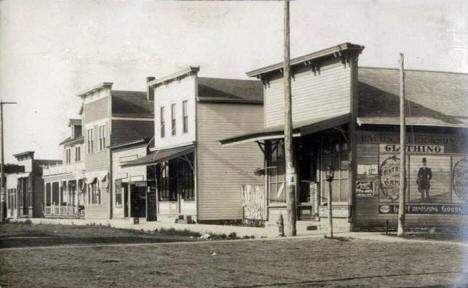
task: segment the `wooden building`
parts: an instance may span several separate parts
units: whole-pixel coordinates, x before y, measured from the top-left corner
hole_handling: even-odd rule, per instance
[[[44,206],[43,208],[44,188],[42,176],[43,168],[45,166],[61,163],[61,160],[52,160],[34,159],[34,151],[25,151],[27,152],[18,153],[13,156],[17,159],[17,162],[14,169],[7,171],[7,181],[6,185],[8,194],[7,199],[7,217],[11,218],[32,217],[43,217]]]
[[[151,137],[154,130],[153,103],[148,100],[145,92],[112,90],[112,82],[105,82],[77,94],[82,100],[82,107],[80,113],[84,137],[84,147],[83,156],[85,168],[86,193],[85,206],[85,218],[111,218],[113,214],[112,207],[113,195],[111,182],[113,178],[112,171],[111,151],[110,147],[145,137]]]
[[[150,138],[143,138],[132,141],[111,146],[112,156],[113,186],[113,218],[145,218],[150,221],[156,219],[155,208],[155,198],[154,181],[148,180],[148,171],[149,167],[145,166],[123,166],[128,162],[147,156],[149,152]]]
[[[328,187],[325,172],[330,165],[334,167],[335,175],[332,185],[333,213],[338,230],[366,229],[380,229],[387,224],[396,225],[398,204],[399,130],[399,117],[398,70],[393,69],[358,67],[358,57],[365,47],[359,45],[344,43],[291,60],[292,78],[292,106],[298,216],[300,220],[319,219],[322,227],[326,227]],[[406,70],[408,155],[407,219],[410,226],[429,226],[458,225],[466,220],[465,196],[468,191],[466,180],[467,165],[465,128],[468,128],[467,74]],[[247,73],[250,77],[258,77],[264,83],[264,127],[252,133],[241,134],[220,140],[221,144],[228,147],[242,143],[257,142],[264,154],[264,184],[255,192],[264,194],[251,199],[266,199],[263,204],[259,201],[253,201],[248,208],[254,210],[263,209],[264,213],[257,213],[251,217],[270,223],[276,222],[280,213],[285,214],[286,210],[284,182],[283,113],[283,98],[282,62]],[[428,175],[427,168],[419,169],[425,165],[431,169],[433,175],[422,191],[421,174]]]
[[[81,119],[70,119],[68,125],[71,134],[59,144],[62,152],[62,162],[55,165],[50,165],[43,168],[44,192],[44,217],[77,217],[84,216],[85,192],[85,169],[83,156],[84,150],[84,139],[82,133],[82,128]]]
[[[241,190],[241,183],[255,184],[262,181],[261,177],[255,175],[254,171],[263,166],[262,153],[251,143],[225,149],[218,144],[217,139],[228,136],[232,133],[243,133],[260,128],[263,115],[262,87],[260,81],[198,77],[199,67],[189,67],[183,70],[167,76],[150,80],[148,84],[148,94],[154,96],[155,117],[154,144],[153,153],[145,157],[127,163],[123,166],[145,165],[153,168],[157,194],[156,208],[158,220],[193,222],[238,221],[242,219]]]

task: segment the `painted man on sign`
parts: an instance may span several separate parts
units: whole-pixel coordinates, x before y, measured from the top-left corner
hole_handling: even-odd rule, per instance
[[[430,199],[429,193],[430,189],[430,181],[432,178],[432,173],[431,168],[427,167],[427,162],[426,158],[422,158],[422,164],[423,166],[419,168],[418,174],[416,182],[418,186],[418,190],[421,195],[421,199],[424,201],[425,200],[429,201]]]

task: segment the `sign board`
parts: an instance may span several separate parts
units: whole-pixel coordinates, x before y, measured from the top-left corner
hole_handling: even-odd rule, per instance
[[[410,153],[432,154],[443,154],[445,149],[443,145],[406,145],[406,152],[412,154]],[[400,145],[396,144],[381,144],[379,145],[380,149],[380,153],[400,153]]]
[[[468,205],[440,204],[410,204],[405,206],[406,208],[406,213],[411,214],[436,214],[459,215],[468,215]],[[380,214],[397,214],[398,212],[399,206],[395,204],[381,204],[378,209]]]

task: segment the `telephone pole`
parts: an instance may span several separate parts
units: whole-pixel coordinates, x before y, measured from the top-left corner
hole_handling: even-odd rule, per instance
[[[6,218],[6,197],[7,197],[6,193],[5,184],[4,153],[4,129],[3,110],[3,106],[5,105],[12,104],[16,104],[16,102],[6,102],[0,101],[0,143],[1,147],[0,151],[1,163],[1,171],[0,181],[1,201],[0,210],[1,218],[1,222],[4,222]]]
[[[286,171],[285,172],[287,211],[287,223],[286,236],[296,236],[296,216],[297,218],[296,208],[295,169],[293,165],[293,159],[292,117],[291,88],[290,65],[290,32],[289,9],[289,0],[284,0],[284,65],[283,69],[284,95],[284,142]]]
[[[402,237],[405,233],[405,219],[406,197],[406,141],[405,137],[406,131],[405,106],[405,86],[404,63],[404,54],[400,52],[400,175],[399,179],[400,185],[399,198],[398,221],[398,228],[397,235]]]

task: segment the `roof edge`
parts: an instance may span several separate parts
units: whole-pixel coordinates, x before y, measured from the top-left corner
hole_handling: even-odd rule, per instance
[[[108,88],[111,89],[113,85],[113,82],[102,82],[98,84],[86,89],[80,91],[75,95],[82,98],[83,98],[90,94],[100,90]]]
[[[300,64],[305,62],[310,61],[328,56],[336,55],[346,51],[357,51],[359,54],[365,47],[361,45],[353,44],[349,42],[344,43],[340,44],[327,48],[320,50],[301,56],[294,58],[290,60],[290,65],[292,66]],[[255,77],[264,74],[272,72],[283,68],[285,62],[281,62],[274,64],[250,71],[245,74],[250,77]]]
[[[197,74],[199,72],[200,68],[199,66],[187,66],[187,67],[179,71],[175,72],[148,82],[147,85],[149,87],[156,87],[163,84],[171,81],[177,79],[193,74]]]

